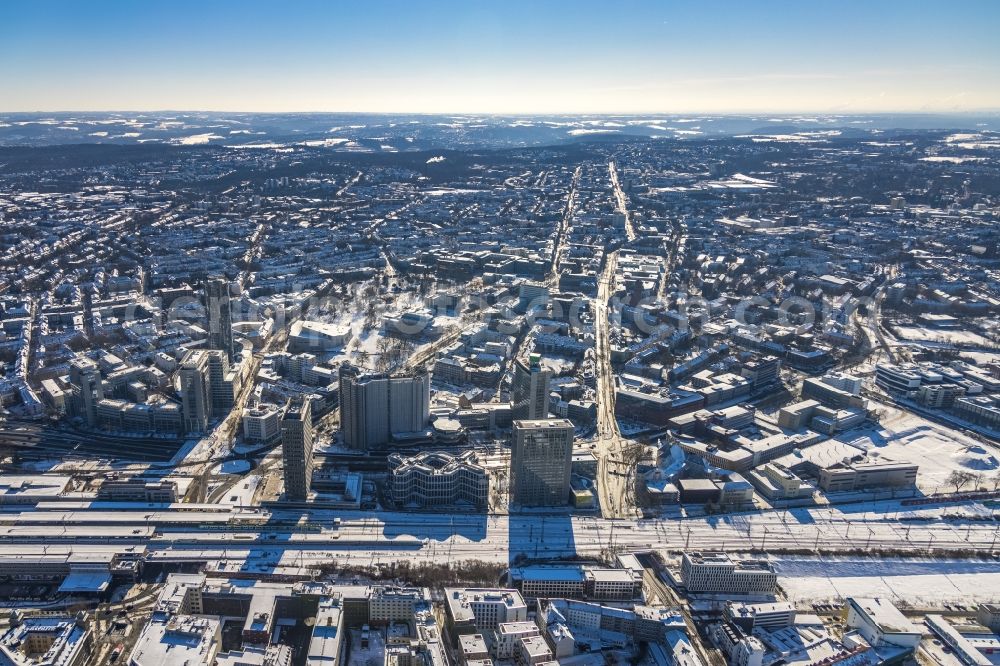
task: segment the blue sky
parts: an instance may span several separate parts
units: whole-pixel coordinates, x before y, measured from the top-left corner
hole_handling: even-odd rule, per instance
[[[650,1],[576,2],[497,0],[490,2],[348,1],[212,2],[3,0],[0,4],[0,111],[109,110],[205,110],[538,113],[832,112],[1000,110],[1000,1],[843,0],[654,2]]]

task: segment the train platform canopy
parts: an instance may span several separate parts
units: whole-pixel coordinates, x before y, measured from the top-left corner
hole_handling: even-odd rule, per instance
[[[35,504],[41,501],[50,500],[58,498],[64,493],[72,477],[65,475],[14,475],[2,474],[0,478],[0,500],[4,505],[17,504]]]
[[[71,572],[64,580],[58,589],[58,593],[91,594],[99,594],[104,592],[109,586],[111,582],[111,576],[110,572],[80,571],[82,572]]]

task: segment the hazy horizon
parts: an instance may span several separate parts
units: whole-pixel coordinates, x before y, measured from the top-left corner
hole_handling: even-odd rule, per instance
[[[1000,107],[992,108],[932,111],[918,110],[861,110],[846,112],[834,112],[804,109],[764,109],[722,112],[699,110],[592,112],[582,111],[522,112],[454,111],[411,111],[402,109],[374,111],[366,110],[265,110],[193,108],[164,108],[50,109],[0,110],[0,114],[10,115],[125,114],[231,114],[254,115],[322,115],[381,116],[418,116],[441,117],[445,116],[518,117],[542,118],[547,117],[567,117],[634,118],[688,115],[707,117],[724,117],[743,118],[758,115],[784,115],[790,120],[811,116],[831,117],[910,116],[940,117],[1000,114]]]

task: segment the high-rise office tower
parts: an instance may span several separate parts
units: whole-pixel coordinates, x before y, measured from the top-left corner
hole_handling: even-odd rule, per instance
[[[97,423],[96,406],[98,401],[104,398],[103,383],[99,368],[94,361],[84,356],[73,358],[70,364],[70,382],[73,387],[73,406],[75,414],[82,417],[89,427],[94,427]]]
[[[313,429],[311,415],[311,403],[301,398],[293,398],[289,402],[281,423],[282,456],[285,490],[285,497],[289,500],[302,501],[307,500],[310,492],[313,467]]]
[[[204,432],[213,417],[224,417],[232,409],[239,386],[237,372],[231,368],[224,350],[198,349],[187,353],[182,360],[180,366],[181,395],[185,429],[188,432]]]
[[[211,412],[214,417],[225,416],[232,408],[235,402],[235,396],[238,389],[236,373],[231,367],[225,351],[220,350],[207,350],[211,400]]]
[[[186,432],[203,432],[207,429],[212,413],[211,377],[209,369],[209,355],[207,350],[194,350],[187,353],[181,362],[179,372],[184,428]]]
[[[573,423],[565,419],[514,420],[513,427],[513,440],[511,460],[511,502],[526,507],[539,506],[561,506],[567,504],[569,495],[574,433]]]
[[[552,372],[542,367],[541,358],[538,354],[531,354],[527,363],[521,359],[515,359],[511,393],[512,403],[512,418],[516,420],[523,420],[544,419],[548,417],[548,397]]]
[[[426,372],[408,377],[390,377],[384,374],[366,374],[354,366],[345,363],[340,369],[339,398],[341,414],[341,427],[345,444],[350,448],[364,450],[387,444],[394,434],[417,432],[426,428],[429,420],[429,397],[430,379]]]
[[[234,344],[232,330],[232,319],[229,284],[225,277],[217,276],[208,278],[205,286],[206,304],[208,315],[208,329],[207,348],[225,351],[228,361],[232,361],[234,356]]]

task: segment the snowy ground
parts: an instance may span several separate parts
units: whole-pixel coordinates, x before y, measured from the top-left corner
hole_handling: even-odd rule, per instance
[[[910,341],[933,342],[961,345],[987,347],[993,344],[990,340],[975,332],[963,330],[953,330],[937,329],[914,326],[897,326],[895,330],[902,341]]]
[[[977,351],[963,351],[960,355],[963,359],[970,360],[976,364],[981,365],[986,365],[990,363],[1000,361],[1000,353]]]
[[[347,299],[342,302],[344,306],[334,312],[322,310],[311,314],[309,318],[331,324],[342,326],[350,326],[354,337],[347,347],[329,358],[331,362],[346,360],[357,363],[359,354],[365,353],[368,357],[367,367],[374,367],[379,354],[378,347],[379,340],[383,337],[378,328],[364,332],[365,308],[363,292],[371,284],[370,280],[358,286],[353,299]],[[397,294],[389,293],[376,296],[377,321],[383,321],[386,317],[399,315],[408,311],[417,311],[426,309],[427,298],[415,292],[406,292]],[[460,317],[439,315],[434,317],[434,324],[443,332],[453,326],[461,326]],[[434,343],[434,339],[417,342],[414,353]]]
[[[775,557],[771,558],[777,570],[779,583],[791,602],[833,601],[852,596],[879,596],[919,607],[926,606],[938,607],[943,603],[955,602],[994,601],[1000,597],[1000,562],[915,559],[899,560],[852,558],[791,558]]]
[[[70,474],[88,471],[92,472],[123,471],[135,473],[142,473],[150,467],[148,463],[124,463],[111,461],[106,459],[88,460],[83,460],[75,458],[64,459],[58,458],[47,458],[43,459],[23,462],[19,466],[26,472],[36,472],[61,473]]]
[[[219,503],[224,505],[243,506],[248,506],[253,504],[254,495],[261,482],[261,477],[256,474],[251,474],[243,478],[219,499]]]
[[[222,463],[214,467],[211,473],[216,475],[221,474],[239,474],[248,472],[251,467],[251,463],[246,460],[231,460]]]
[[[209,434],[199,439],[187,439],[170,462],[175,465],[185,462],[199,462],[207,460],[213,456],[216,452],[217,443],[214,434],[214,429],[218,424],[211,424],[213,430]]]
[[[917,415],[887,406],[879,406],[884,415],[880,427],[849,431],[836,438],[841,441],[866,449],[871,454],[894,460],[919,464],[918,487],[927,492],[955,490],[945,482],[951,471],[959,470],[982,474],[988,487],[992,487],[991,478],[1000,472],[1000,452],[969,437],[960,431],[928,421]]]

